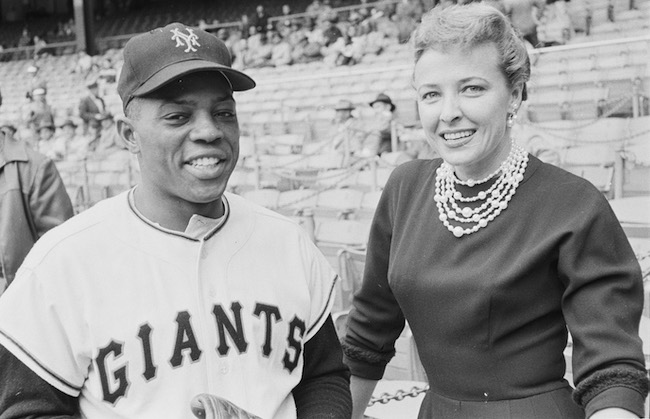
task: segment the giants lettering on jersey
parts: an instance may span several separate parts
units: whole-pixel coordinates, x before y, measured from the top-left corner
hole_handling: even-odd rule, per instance
[[[101,382],[104,401],[114,404],[125,394],[130,384],[128,374],[128,362],[122,364],[118,367],[111,368],[110,359],[116,359],[124,353],[124,343],[112,340],[108,344],[99,350],[95,361]],[[232,302],[230,310],[234,323],[226,313],[221,305],[214,305],[213,310],[219,341],[216,351],[220,356],[226,356],[232,348],[228,341],[234,343],[234,348],[239,354],[246,353],[249,344],[244,333],[242,318],[242,305],[238,302]],[[200,359],[202,351],[198,344],[191,325],[189,311],[180,311],[176,317],[176,335],[171,358],[167,360],[173,368],[181,367],[186,358],[195,363]],[[290,373],[297,367],[302,351],[301,339],[306,331],[305,322],[296,316],[289,321],[287,341],[290,350],[286,350],[282,359],[283,368]],[[282,319],[279,307],[257,303],[252,313],[259,321],[263,322],[265,334],[261,353],[268,358],[273,350],[272,343],[273,326]],[[152,340],[153,330],[149,323],[142,324],[137,333],[144,362],[144,369],[138,372],[145,381],[149,381],[156,377],[157,366],[152,353]]]

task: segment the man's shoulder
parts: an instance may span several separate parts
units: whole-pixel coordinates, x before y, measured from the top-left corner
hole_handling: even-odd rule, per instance
[[[230,206],[231,213],[229,222],[235,222],[247,228],[253,228],[256,234],[267,234],[274,235],[284,233],[298,233],[303,232],[297,222],[285,216],[246,199],[241,196],[230,193],[224,193],[225,196]]]
[[[56,248],[71,248],[82,249],[102,235],[110,233],[113,224],[108,222],[117,218],[115,217],[120,217],[127,205],[125,193],[106,199],[99,202],[92,207],[74,216],[58,226],[50,230],[39,239],[33,249],[35,253],[41,253],[43,256]]]

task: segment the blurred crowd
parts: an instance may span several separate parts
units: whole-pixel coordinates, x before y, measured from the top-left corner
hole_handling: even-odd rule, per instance
[[[294,14],[289,5],[283,5],[281,15],[272,17],[266,11],[264,5],[258,5],[253,16],[243,15],[237,26],[216,28],[216,35],[225,42],[234,58],[234,67],[241,68],[276,67],[322,60],[330,66],[353,65],[358,63],[367,55],[379,55],[389,43],[406,42],[424,10],[422,2],[414,0],[406,0],[402,2],[363,7],[340,13],[330,6],[329,0],[314,0],[303,13]],[[200,21],[199,26],[210,29],[206,22]]]
[[[283,5],[279,15],[271,16],[263,4],[259,4],[252,15],[243,14],[236,24],[220,25],[199,20],[197,26],[213,31],[229,48],[233,57],[233,67],[239,69],[288,66],[294,64],[321,61],[332,67],[353,65],[362,61],[366,55],[380,55],[389,44],[408,42],[411,34],[424,12],[438,3],[445,5],[469,0],[402,0],[398,2],[369,2],[362,0],[356,6],[336,9],[330,4],[330,0],[314,0],[302,11],[294,12],[288,4]],[[48,52],[41,52],[46,44],[43,38],[31,35],[25,28],[19,42],[20,46],[35,45],[32,64],[28,68],[32,81],[26,94],[19,121],[2,121],[2,125],[15,136],[55,160],[72,160],[106,155],[123,149],[115,131],[113,117],[102,98],[102,91],[113,88],[122,64],[120,49],[109,49],[102,54],[91,56],[83,51],[78,52],[69,71],[86,82],[87,91],[75,109],[52,109],[48,102],[48,80],[44,80],[39,71],[40,62]],[[490,3],[509,16],[531,48],[564,43],[571,38],[573,31],[564,0],[481,0]],[[57,32],[64,36],[71,34],[75,29],[73,20],[58,24]]]
[[[0,119],[0,127],[11,140],[20,140],[33,149],[55,161],[80,161],[86,159],[102,159],[115,155],[128,156],[115,127],[114,117],[106,106],[99,92],[99,79],[88,79],[86,86],[86,94],[80,98],[77,109],[54,109],[48,101],[48,93],[46,83],[36,83],[26,96],[20,111],[20,120],[16,121]]]

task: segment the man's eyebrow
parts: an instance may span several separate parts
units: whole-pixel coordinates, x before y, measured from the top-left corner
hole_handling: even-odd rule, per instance
[[[192,105],[196,103],[195,101],[190,99],[176,98],[166,98],[167,101],[172,104],[183,105]],[[216,103],[217,102],[234,101],[232,94],[228,94],[230,95],[226,95],[219,97],[215,98]]]

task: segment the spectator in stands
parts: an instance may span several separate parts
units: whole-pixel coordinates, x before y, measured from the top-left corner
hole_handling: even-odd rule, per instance
[[[396,134],[397,128],[396,113],[395,115],[396,106],[392,101],[390,97],[384,93],[380,93],[374,100],[369,103],[374,112],[374,127],[379,133],[379,141],[374,145],[369,145],[374,154],[379,155],[383,153],[392,151],[392,137]]]
[[[230,35],[226,43],[227,47],[228,47],[232,57],[233,61],[233,68],[242,69],[244,68],[244,62],[246,54],[247,44],[247,39],[242,36],[242,31],[236,28],[230,31]]]
[[[372,18],[370,12],[368,8],[360,8],[357,13],[359,14],[360,18],[358,25],[360,27],[362,34],[368,34],[374,32],[376,28],[375,23]]]
[[[7,131],[15,132],[15,126],[4,124],[0,129],[0,183],[4,192],[0,195],[0,295],[6,286],[11,284],[18,268],[33,245],[45,232],[73,216],[73,208],[61,178],[53,162],[24,144],[11,138]]]
[[[25,122],[28,126],[32,125],[35,127],[46,125],[54,126],[54,113],[47,101],[47,92],[45,88],[41,87],[37,87],[32,91],[31,96],[32,99],[27,108],[26,118]]]
[[[537,32],[537,28],[539,24],[539,18],[543,12],[545,4],[545,0],[502,0],[505,8],[505,13],[509,18],[515,28],[520,32],[524,39],[534,48],[540,47]]]
[[[251,20],[251,24],[255,27],[258,33],[264,34],[268,31],[269,21],[270,15],[266,11],[263,5],[256,5],[256,10],[254,15]]]
[[[298,32],[296,35],[291,37],[292,63],[306,63],[321,59],[320,51],[320,47],[318,44],[315,49],[310,46],[306,32]]]
[[[268,42],[267,35],[266,33],[259,33],[258,43],[256,47],[251,48],[250,45],[247,49],[245,63],[246,68],[258,68],[270,66],[273,49],[273,45]],[[248,38],[251,41],[252,36]]]
[[[419,0],[403,0],[396,6],[395,16],[395,20],[398,31],[398,43],[406,43],[410,38],[411,34],[420,20],[423,12],[422,6]]]
[[[399,30],[395,22],[391,18],[384,10],[374,7],[376,8],[372,8],[371,13],[370,19],[372,23],[373,32],[378,32],[384,35],[384,37],[392,39],[397,39]]]
[[[378,140],[376,131],[367,130],[363,122],[356,118],[353,114],[355,108],[351,101],[347,100],[340,100],[334,107],[336,113],[333,122],[332,144],[331,148],[344,154],[344,165],[348,165],[352,163],[357,159],[361,157],[369,157],[373,154],[364,150],[364,145],[369,142],[375,144]]]
[[[82,136],[82,140],[77,142],[73,153],[75,159],[81,160],[91,156],[97,148],[99,143],[99,139],[101,135],[101,125],[98,119],[94,119],[89,121],[87,132]]]
[[[116,128],[113,115],[109,112],[105,112],[99,117],[100,127],[100,134],[92,150],[91,157],[98,158],[106,158],[118,152],[122,151],[126,152],[126,149],[122,140]]]
[[[603,194],[586,180],[532,157],[512,141],[513,118],[524,99],[531,68],[526,47],[504,14],[486,4],[472,3],[461,6],[437,7],[424,16],[415,33],[413,82],[423,131],[442,159],[409,161],[395,169],[384,189],[371,226],[363,283],[354,296],[343,346],[352,375],[353,419],[361,418],[376,384],[395,352],[395,342],[407,322],[430,384],[419,410],[419,418],[642,418],[649,384],[638,326],[643,308],[643,283],[640,266],[626,236]],[[573,389],[566,379],[565,351],[569,330],[573,339]]]
[[[246,41],[246,52],[247,54],[256,49],[259,48],[262,43],[261,37],[262,39],[263,34],[259,32],[255,26],[250,26],[248,35]]]
[[[293,22],[298,19],[291,17],[293,13],[289,4],[283,4],[281,8],[281,14],[277,22],[278,27],[277,30],[280,30],[280,27],[288,27],[290,28]]]
[[[573,37],[573,29],[567,6],[566,0],[547,0],[540,21],[539,31],[538,35],[543,46],[555,46],[564,44]]]
[[[80,75],[83,77],[87,77],[90,72],[93,65],[93,58],[84,51],[86,50],[82,50],[77,53],[77,57],[74,68],[72,69],[72,73]]]
[[[240,18],[239,26],[241,33],[242,38],[246,39],[249,36],[251,24],[250,20],[247,14],[242,14]]]
[[[43,36],[35,35],[34,35],[32,43],[34,47],[34,56],[33,54],[34,59],[37,59],[46,54],[45,48],[47,47],[47,43],[44,38]]]
[[[354,65],[357,61],[357,56],[353,39],[349,33],[344,33],[342,37],[338,38],[335,42],[328,47],[324,48],[323,56],[323,61],[327,64],[339,66],[348,65]],[[354,31],[354,28],[349,27],[348,30]]]
[[[58,132],[57,132],[54,140],[55,144],[63,150],[62,160],[66,160],[72,152],[73,147],[77,145],[79,137],[77,134],[77,124],[70,118],[66,118],[59,126]]]
[[[305,12],[308,16],[310,20],[312,25],[318,25],[325,20],[332,18],[332,9],[327,0],[313,0],[306,8]]]
[[[39,138],[37,146],[37,151],[54,161],[59,161],[64,160],[67,154],[66,144],[54,136],[55,132],[55,126],[50,122],[43,120],[37,127]]]
[[[335,25],[338,21],[337,17],[333,17],[323,21],[322,26],[323,46],[328,47],[342,37],[342,33],[340,29]]]
[[[29,59],[31,58],[31,54],[29,50],[27,49],[32,43],[32,38],[29,31],[27,27],[24,27],[22,31],[21,35],[18,40],[17,45],[18,48],[25,48],[24,52],[23,53],[24,59]]]
[[[105,101],[99,94],[99,86],[96,78],[93,78],[88,81],[86,86],[87,90],[86,94],[80,99],[78,108],[79,114],[83,124],[83,133],[86,133],[88,129],[88,125],[91,120],[97,120],[106,109]]]
[[[287,40],[283,39],[279,33],[274,31],[275,32],[271,32],[271,44],[272,46],[271,63],[272,66],[279,67],[288,65],[292,63],[292,53],[291,46]]]

